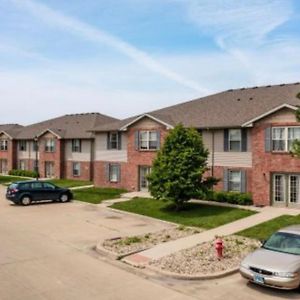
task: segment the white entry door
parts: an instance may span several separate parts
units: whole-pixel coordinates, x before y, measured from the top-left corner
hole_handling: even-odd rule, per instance
[[[139,169],[139,187],[140,191],[148,191],[148,188],[149,184],[147,179],[147,175],[149,175],[151,171],[151,167],[147,166],[140,166]]]
[[[54,162],[50,162],[49,161],[45,162],[45,174],[46,178],[53,178],[54,176]]]

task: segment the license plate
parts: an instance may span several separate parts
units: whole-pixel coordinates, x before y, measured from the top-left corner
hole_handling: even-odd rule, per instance
[[[262,276],[258,275],[254,275],[254,280],[255,282],[260,284],[264,284],[264,278]]]

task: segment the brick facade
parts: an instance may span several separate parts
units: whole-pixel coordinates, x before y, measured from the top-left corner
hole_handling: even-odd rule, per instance
[[[265,130],[267,127],[280,126],[299,126],[299,123],[286,123],[282,122],[278,123],[271,123],[259,122],[254,125],[252,138],[253,160],[253,175],[253,181],[252,192],[254,203],[258,205],[271,205],[272,173],[300,173],[300,159],[291,157],[291,154],[287,153],[265,152]]]
[[[92,180],[92,167],[93,169],[91,162],[81,161],[76,161],[76,162],[80,163],[80,175],[78,176],[74,176],[73,173],[73,164],[75,161],[66,161],[64,164],[64,174],[65,178],[69,179],[80,180],[84,180],[88,181]]]

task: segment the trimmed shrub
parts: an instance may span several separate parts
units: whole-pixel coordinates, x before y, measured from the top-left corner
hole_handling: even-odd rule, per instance
[[[222,191],[218,192],[214,191],[209,191],[206,196],[205,199],[209,201],[213,201],[226,203],[242,205],[251,205],[253,204],[251,194],[249,193],[229,192]]]
[[[36,178],[38,174],[37,173],[36,171],[26,170],[25,170],[14,169],[9,171],[9,175],[15,176],[28,177]]]

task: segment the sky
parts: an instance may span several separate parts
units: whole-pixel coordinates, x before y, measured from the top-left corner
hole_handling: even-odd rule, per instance
[[[112,0],[74,0],[70,1],[52,0],[0,0],[0,124],[11,123],[29,124],[65,114],[75,113],[98,112],[118,118],[123,118],[233,88],[296,82],[300,81],[300,1],[296,0]]]

